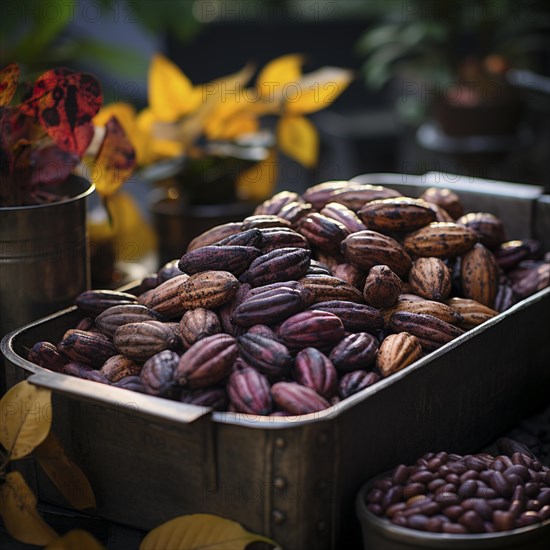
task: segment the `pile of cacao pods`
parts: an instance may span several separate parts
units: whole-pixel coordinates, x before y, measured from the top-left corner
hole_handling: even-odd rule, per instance
[[[534,457],[516,451],[510,456],[504,454],[496,456],[486,453],[465,456],[440,452],[426,454],[410,466],[402,464],[396,467],[391,474],[375,480],[366,496],[366,507],[371,513],[389,520],[396,525],[422,531],[456,534],[472,534],[500,532],[547,522],[550,518],[550,469]]]
[[[335,180],[313,186],[300,195],[285,190],[258,206],[252,217],[215,227],[195,238],[181,258],[171,262],[143,281],[136,296],[124,292],[95,290],[83,292],[75,303],[86,317],[57,344],[39,341],[29,353],[28,360],[55,371],[187,403],[256,415],[299,415],[323,410],[407,366],[550,283],[550,266],[537,241],[508,241],[501,220],[489,213],[464,213],[459,197],[448,189],[429,188],[420,198],[404,197],[391,188]]]

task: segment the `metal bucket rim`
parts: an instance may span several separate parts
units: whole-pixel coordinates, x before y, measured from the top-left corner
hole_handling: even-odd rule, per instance
[[[76,195],[64,198],[61,200],[49,203],[28,205],[0,207],[0,212],[12,212],[26,210],[33,210],[51,207],[54,206],[59,206],[78,201],[91,195],[95,190],[95,184],[84,177],[74,175],[70,178],[73,180],[77,180],[81,182],[85,182],[89,185],[84,191],[80,192]]]
[[[403,527],[392,524],[389,520],[377,517],[368,510],[365,501],[365,495],[377,479],[390,475],[393,470],[389,470],[372,478],[364,484],[357,495],[355,504],[356,514],[363,528],[373,531],[392,540],[418,546],[418,548],[440,548],[442,543],[447,543],[450,549],[454,548],[458,549],[464,546],[453,546],[470,542],[496,542],[504,540],[512,542],[520,542],[520,538],[530,535],[539,530],[550,531],[550,519],[536,525],[532,525],[511,530],[493,533],[465,534],[433,533]],[[496,548],[496,546],[489,546],[486,548]],[[421,546],[426,543],[429,546]]]

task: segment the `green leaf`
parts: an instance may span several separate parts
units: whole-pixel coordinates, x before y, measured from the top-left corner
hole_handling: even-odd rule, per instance
[[[16,59],[22,59],[30,61],[41,54],[48,46],[65,28],[70,22],[76,8],[76,0],[48,0],[46,5],[38,0],[27,3],[27,11],[25,13],[31,15],[32,22],[31,27],[24,35],[22,39],[18,44],[14,53]]]
[[[248,532],[239,523],[213,515],[205,514],[192,514],[175,518],[155,528],[145,537],[140,546],[139,550],[240,550],[244,550],[247,545],[256,541],[265,542],[277,546],[276,542],[266,537]]]
[[[5,394],[0,402],[0,442],[7,452],[9,460],[17,460],[31,453],[35,447],[44,441],[50,431],[52,419],[51,402],[51,390],[37,387],[24,380],[13,387]]]

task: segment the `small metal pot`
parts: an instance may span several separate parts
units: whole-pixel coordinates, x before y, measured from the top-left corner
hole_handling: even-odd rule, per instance
[[[61,201],[47,204],[17,207],[0,207],[0,337],[16,328],[71,305],[78,294],[90,286],[89,246],[86,225],[86,199],[94,190],[94,186],[87,180],[73,175],[56,189],[60,195],[69,197]]]
[[[508,550],[547,550],[550,542],[550,520],[540,525],[535,525],[504,532],[461,535],[457,535],[442,533],[432,533],[396,526],[388,520],[377,517],[367,509],[365,498],[375,480],[391,473],[387,472],[364,485],[358,494],[356,500],[356,514],[361,524],[364,550],[425,550],[430,549],[453,550],[487,550],[491,549]]]

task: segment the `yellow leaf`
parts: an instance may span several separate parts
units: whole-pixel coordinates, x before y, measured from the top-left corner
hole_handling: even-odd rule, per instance
[[[80,529],[75,529],[65,534],[48,545],[45,550],[73,550],[77,549],[94,550],[105,550],[104,546],[88,532]]]
[[[113,227],[113,235],[115,248],[118,252],[120,261],[127,262],[136,262],[156,247],[156,235],[151,225],[145,220],[139,207],[135,200],[129,193],[124,192],[120,192],[108,198],[106,205],[109,211]]]
[[[296,160],[306,167],[311,168],[315,166],[317,162],[319,145],[319,140],[317,131],[314,125],[306,118],[299,116],[284,116],[279,121],[277,127],[277,142],[281,150],[288,156]]]
[[[90,180],[95,184],[96,190],[100,196],[105,197],[112,195],[118,190],[134,170],[136,162],[135,157],[135,151],[123,128],[114,115],[105,125],[106,133],[99,151],[95,159],[88,164]]]
[[[57,436],[51,431],[47,438],[35,450],[33,454],[35,459],[55,485],[67,500],[75,509],[80,510],[95,508],[96,503],[93,491],[87,478],[80,468],[68,458]]]
[[[5,483],[0,486],[0,497],[3,503],[2,516],[6,530],[10,536],[24,544],[45,545],[58,538],[58,534],[53,529],[47,525],[36,509],[37,499],[18,471],[13,471],[7,474]]]
[[[43,442],[50,430],[52,421],[51,400],[51,390],[37,387],[24,380],[13,387],[5,394],[0,402],[0,442],[7,452],[9,460],[16,460],[30,454],[36,446]]]
[[[143,158],[143,164],[149,164],[162,159],[177,157],[184,153],[184,146],[181,141],[172,139],[167,139],[163,137],[159,137],[159,128],[164,126],[158,123],[161,122],[150,108],[146,108],[139,113],[137,119],[138,131],[146,135],[148,145]]]
[[[266,64],[260,72],[257,78],[257,84],[260,90],[261,95],[271,101],[273,101],[286,85],[294,84],[300,80],[301,74],[301,69],[304,59],[302,55],[294,54],[289,54],[277,58]]]
[[[290,114],[306,114],[315,112],[323,109],[329,106],[347,87],[353,79],[353,71],[334,67],[326,67],[305,75],[298,83],[296,89],[286,95],[286,111]]]
[[[156,117],[164,121],[174,121],[196,109],[201,100],[201,88],[194,88],[190,80],[176,65],[162,55],[158,54],[153,57],[149,70],[148,79],[148,90],[149,104]]]
[[[240,524],[214,515],[204,514],[193,514],[178,517],[167,522],[154,529],[145,537],[140,546],[139,550],[196,550],[209,548],[217,550],[242,550],[250,543],[256,541],[262,541],[276,546],[277,544],[269,538],[250,533],[242,528]]]
[[[272,195],[277,175],[277,158],[276,151],[274,148],[270,150],[268,157],[239,174],[237,181],[237,193],[240,199],[260,201]]]

